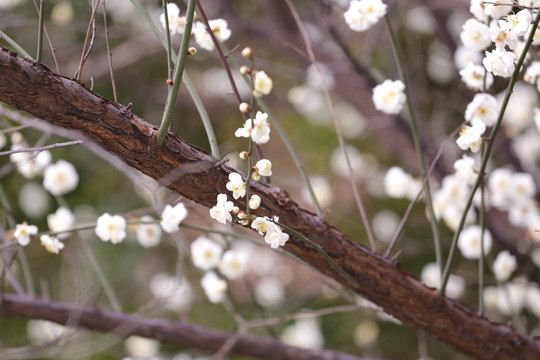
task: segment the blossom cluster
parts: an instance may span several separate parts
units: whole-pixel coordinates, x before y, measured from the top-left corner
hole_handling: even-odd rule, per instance
[[[208,20],[209,30],[203,22],[198,21],[193,24],[192,30],[192,34],[198,46],[208,51],[212,51],[214,48],[214,43],[208,31],[212,31],[215,37],[218,41],[223,42],[229,39],[232,33],[228,26],[227,20],[221,19]],[[171,35],[178,34],[183,35],[186,23],[185,16],[180,16],[181,11],[177,4],[173,3],[167,3],[167,9],[169,30]],[[166,28],[166,21],[165,14],[161,14],[160,21],[163,27]]]

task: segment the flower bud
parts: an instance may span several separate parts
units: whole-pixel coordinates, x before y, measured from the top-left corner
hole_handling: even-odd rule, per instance
[[[167,85],[172,86],[173,84],[173,80],[169,78],[166,80]]]
[[[197,49],[194,47],[189,47],[187,50],[187,54],[191,56],[193,56],[197,53]]]
[[[261,199],[258,195],[252,195],[249,200],[248,204],[250,208],[250,209],[255,210],[260,207]]]
[[[253,49],[251,47],[247,47],[242,50],[242,56],[249,59],[252,59],[254,54]]]
[[[251,111],[251,108],[249,104],[245,102],[242,102],[239,106],[239,110],[243,113],[247,113]]]
[[[249,152],[245,151],[241,151],[239,155],[240,159],[244,160],[248,158],[249,154]]]
[[[232,210],[232,211],[234,214],[238,214],[240,212],[240,208],[238,206],[234,206]]]
[[[253,172],[251,177],[253,177],[251,178],[255,181],[259,181],[261,177],[258,172]]]
[[[251,73],[251,69],[248,67],[244,65],[242,65],[239,70],[242,75],[247,75]]]

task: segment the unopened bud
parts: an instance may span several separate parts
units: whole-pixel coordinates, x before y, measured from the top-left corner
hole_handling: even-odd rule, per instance
[[[257,172],[253,172],[251,177],[253,177],[251,178],[255,181],[259,181],[261,177],[259,173]]]
[[[252,48],[248,47],[247,47],[242,50],[242,56],[249,59],[253,58],[254,53]]]
[[[239,70],[242,75],[247,75],[251,73],[251,69],[248,67],[244,65],[242,65]]]
[[[240,159],[244,160],[248,158],[249,154],[249,152],[245,151],[241,151],[239,155]]]
[[[249,104],[245,102],[242,102],[239,106],[239,110],[243,113],[247,113],[251,111],[251,108]]]
[[[238,214],[238,223],[245,226],[249,224],[249,215],[244,212],[245,211],[240,211]]]
[[[238,206],[234,206],[232,210],[232,211],[234,214],[238,214],[240,210],[240,209]]]
[[[195,55],[197,53],[197,49],[194,47],[189,47],[187,50],[187,54],[191,56]]]
[[[173,84],[173,80],[169,78],[166,80],[167,85],[172,86]]]

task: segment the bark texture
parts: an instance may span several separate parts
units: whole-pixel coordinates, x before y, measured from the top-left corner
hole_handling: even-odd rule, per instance
[[[518,333],[507,326],[494,323],[455,301],[440,297],[438,291],[428,288],[389,260],[355,243],[345,235],[316,215],[299,207],[285,192],[275,187],[255,183],[250,190],[261,197],[263,205],[254,213],[259,216],[280,216],[280,221],[318,244],[357,285],[352,284],[333,268],[319,252],[294,235],[284,248],[322,273],[334,279],[380,306],[405,324],[423,331],[464,353],[480,359],[515,359],[518,353],[520,359],[540,359],[540,342],[532,337]],[[185,197],[208,207],[214,207],[218,193],[226,193],[225,185],[233,169],[217,164],[217,160],[202,150],[188,144],[175,134],[169,133],[161,148],[156,143],[157,129],[118,104],[113,103],[90,91],[76,81],[54,74],[45,67],[0,48],[0,101],[25,111],[52,124],[76,131],[123,161]],[[9,315],[10,307],[3,306],[3,314]],[[238,206],[244,206],[244,201],[237,201]]]

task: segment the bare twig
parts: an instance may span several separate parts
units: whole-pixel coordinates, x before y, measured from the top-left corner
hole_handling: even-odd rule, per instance
[[[82,144],[84,142],[81,140],[74,140],[76,141],[71,141],[62,143],[58,143],[50,145],[39,147],[25,148],[12,150],[8,151],[0,152],[0,156],[4,156],[9,155],[16,153],[29,152],[40,152],[46,150],[54,149],[59,148],[71,146]]]

